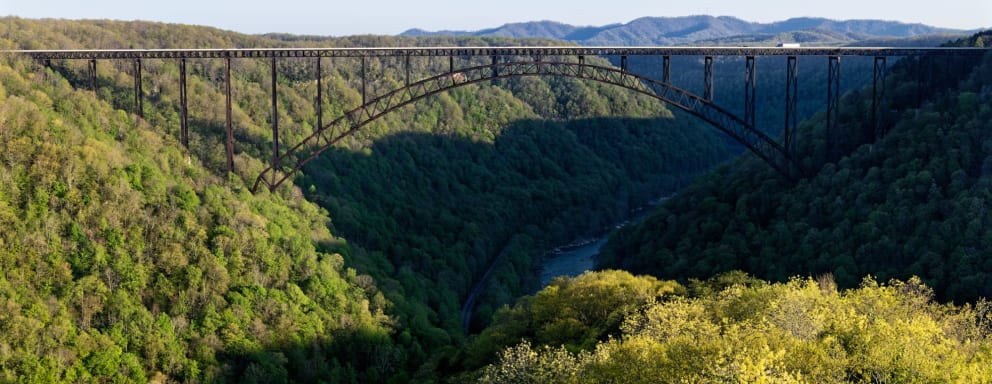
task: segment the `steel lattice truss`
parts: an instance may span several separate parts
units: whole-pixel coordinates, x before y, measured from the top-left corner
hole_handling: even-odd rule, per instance
[[[330,58],[355,57],[448,57],[535,56],[550,57],[603,56],[829,56],[982,56],[989,49],[948,47],[935,48],[895,47],[802,47],[798,48],[754,47],[583,47],[573,46],[551,47],[519,47],[387,47],[365,48],[258,48],[236,49],[122,49],[100,50],[12,50],[0,52],[27,55],[38,60],[81,59],[158,59],[291,58],[324,57]]]
[[[703,119],[741,143],[787,178],[794,178],[799,172],[798,166],[780,144],[745,121],[713,103],[680,88],[617,68],[571,62],[522,61],[518,62],[507,62],[464,68],[418,81],[375,98],[348,112],[314,132],[302,141],[278,156],[256,179],[253,190],[264,184],[271,189],[278,187],[309,162],[345,138],[353,135],[363,127],[390,112],[421,99],[464,85],[505,78],[528,76],[558,76],[589,80],[620,86],[664,101]],[[299,159],[291,166],[284,168],[295,159]]]

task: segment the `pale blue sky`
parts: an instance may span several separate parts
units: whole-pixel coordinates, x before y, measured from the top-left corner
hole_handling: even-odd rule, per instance
[[[499,26],[508,22],[551,20],[578,25],[601,25],[626,22],[642,16],[680,16],[702,14],[734,16],[745,20],[764,22],[783,20],[790,17],[811,16],[838,19],[882,19],[922,23],[946,28],[972,29],[992,27],[992,0],[901,0],[889,1],[867,0],[830,0],[822,1],[800,0],[690,0],[681,2],[660,0],[573,0],[555,1],[521,0],[471,1],[429,0],[328,0],[322,1],[284,0],[128,0],[0,0],[0,15],[13,15],[30,18],[89,18],[131,20],[136,19],[212,26],[247,33],[281,32],[318,35],[397,34],[410,28],[474,30]]]

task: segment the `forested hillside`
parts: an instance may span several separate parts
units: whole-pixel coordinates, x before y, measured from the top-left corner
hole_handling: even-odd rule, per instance
[[[344,266],[344,258],[317,245],[342,243],[327,230],[327,213],[311,202],[272,194],[252,195],[238,178],[222,179],[185,151],[172,136],[93,97],[92,92],[76,90],[65,79],[30,62],[14,58],[0,63],[0,306],[0,381],[7,382],[196,382],[272,380],[376,380],[391,372],[397,356],[390,340],[394,322],[385,312],[387,303],[370,278]],[[395,357],[380,362],[382,354]]]
[[[992,137],[988,128],[992,125],[992,58],[983,61],[946,58],[925,59],[922,66],[914,58],[902,61],[889,77],[884,122],[891,133],[874,143],[870,112],[871,90],[855,91],[842,98],[838,132],[826,133],[822,114],[801,125],[799,138],[803,166],[815,174],[795,185],[784,182],[761,163],[749,157],[721,167],[681,193],[640,225],[620,232],[605,248],[603,264],[652,274],[665,278],[705,277],[737,268],[767,279],[783,281],[791,276],[832,273],[842,287],[852,287],[869,273],[881,279],[919,277],[936,291],[937,298],[962,302],[992,295],[991,222],[986,210],[992,199],[989,193],[992,171]],[[956,43],[965,46],[985,46],[992,34],[987,32]],[[831,134],[838,147],[826,148],[826,134]]]
[[[647,277],[635,277],[625,272],[607,271],[586,274],[574,279],[561,279],[504,313],[500,330],[529,329],[533,333],[503,349],[497,362],[459,379],[484,383],[713,383],[740,382],[803,383],[904,383],[927,382],[984,383],[992,373],[992,320],[989,302],[962,307],[934,303],[932,291],[916,279],[881,283],[867,277],[857,289],[839,290],[829,276],[770,284],[734,272],[684,286]],[[603,324],[610,326],[604,336],[586,332]]]
[[[3,182],[2,218],[4,233],[6,303],[10,303],[0,348],[4,380],[68,381],[119,374],[136,381],[249,381],[262,377],[300,381],[360,382],[429,380],[443,357],[464,339],[459,307],[487,269],[493,270],[475,317],[476,329],[486,324],[494,308],[536,288],[536,265],[545,249],[610,226],[636,206],[675,189],[729,156],[722,139],[711,127],[677,118],[656,101],[595,83],[558,79],[524,78],[462,88],[392,113],[310,165],[293,186],[252,196],[245,188],[263,168],[271,144],[268,61],[233,61],[235,172],[227,176],[224,155],[223,60],[191,60],[189,83],[191,134],[189,150],[179,145],[178,64],[171,61],[144,60],[144,119],[134,118],[131,61],[99,62],[96,94],[88,90],[85,62],[55,61],[50,68],[18,58],[4,58]],[[539,40],[362,37],[331,39],[276,35],[257,37],[198,27],[134,22],[5,19],[0,24],[0,49],[19,49],[441,45],[513,45],[548,44]],[[279,61],[279,123],[282,143],[294,143],[313,129],[317,106],[328,116],[359,105],[360,61],[344,59],[324,62],[325,105],[315,106],[314,62],[290,59]],[[399,61],[370,64],[372,95],[402,83]],[[447,61],[414,61],[414,76],[441,72]],[[58,337],[40,338],[43,328]]]

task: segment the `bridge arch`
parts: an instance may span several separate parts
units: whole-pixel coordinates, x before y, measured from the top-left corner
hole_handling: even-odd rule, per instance
[[[581,59],[577,62],[549,61],[513,61],[462,68],[414,82],[367,101],[314,131],[300,142],[274,158],[273,162],[258,175],[251,189],[255,192],[262,184],[271,190],[277,188],[326,150],[347,137],[353,135],[366,125],[393,111],[409,104],[461,86],[499,79],[528,76],[555,76],[589,80],[619,86],[654,98],[683,110],[709,123],[744,146],[788,179],[793,179],[801,168],[784,146],[739,117],[704,98],[664,82],[618,68],[584,63]],[[290,159],[297,159],[289,170],[280,169]],[[296,154],[309,149],[309,154],[301,158]]]

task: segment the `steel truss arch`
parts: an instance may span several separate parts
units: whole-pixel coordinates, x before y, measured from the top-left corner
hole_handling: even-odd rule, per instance
[[[395,110],[417,101],[461,86],[499,79],[529,76],[555,76],[589,80],[619,86],[652,97],[683,110],[707,122],[740,143],[782,175],[791,180],[802,173],[798,163],[782,145],[741,118],[697,95],[664,82],[618,68],[587,64],[583,61],[577,62],[549,61],[510,61],[462,68],[415,82],[369,100],[321,127],[295,145],[276,157],[272,164],[261,172],[252,186],[252,191],[256,191],[263,184],[272,191],[289,179],[305,165],[345,138],[353,135],[366,125]],[[288,170],[278,169],[289,160],[297,157],[300,152],[312,148],[312,152],[301,158]]]

